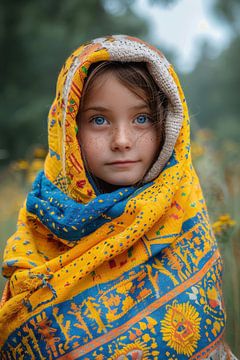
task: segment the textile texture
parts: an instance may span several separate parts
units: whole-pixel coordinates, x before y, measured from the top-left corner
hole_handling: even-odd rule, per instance
[[[16,233],[8,240],[4,254],[3,273],[8,280],[0,311],[0,359],[137,359],[193,359],[220,358],[216,353],[221,345],[222,358],[228,358],[222,342],[225,325],[225,315],[222,297],[222,262],[210,222],[198,178],[191,163],[190,126],[186,102],[179,82],[173,68],[159,51],[141,40],[122,35],[97,39],[81,46],[68,58],[59,75],[55,99],[49,113],[49,151],[43,171],[39,173],[23,207],[20,211]],[[150,73],[169,99],[168,112],[166,120],[166,141],[156,162],[145,177],[143,186],[124,187],[111,193],[99,194],[85,170],[77,137],[76,117],[83,86],[90,64],[104,60],[109,61],[146,61]]]

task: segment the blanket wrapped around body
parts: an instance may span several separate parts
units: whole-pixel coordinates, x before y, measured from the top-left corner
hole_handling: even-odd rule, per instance
[[[138,39],[122,35],[97,39],[78,48],[66,62],[59,75],[56,96],[49,114],[49,151],[43,171],[39,173],[23,207],[20,211],[16,233],[8,240],[4,254],[3,273],[8,279],[0,310],[0,349],[1,359],[179,359],[225,359],[228,355],[222,341],[225,325],[225,316],[222,297],[222,260],[210,225],[206,207],[197,176],[191,163],[189,119],[186,102],[177,77],[172,67],[158,50]],[[76,119],[84,81],[90,64],[101,61],[144,61],[156,82],[166,94],[169,100],[166,128],[166,140],[158,160],[161,171],[156,178],[151,179],[151,169],[143,185],[126,187],[107,193],[99,194],[85,171],[80,149],[76,136]]]

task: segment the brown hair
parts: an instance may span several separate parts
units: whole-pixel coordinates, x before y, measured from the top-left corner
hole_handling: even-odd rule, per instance
[[[85,99],[92,88],[97,77],[106,72],[113,73],[123,85],[147,102],[151,112],[153,124],[158,124],[160,143],[163,144],[165,136],[165,119],[167,107],[167,97],[157,85],[150,74],[145,63],[141,62],[126,62],[104,61],[103,62],[93,63],[89,68],[87,77],[84,84],[81,100],[81,104],[83,104]]]

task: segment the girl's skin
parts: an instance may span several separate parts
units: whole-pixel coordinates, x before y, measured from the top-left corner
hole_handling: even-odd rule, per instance
[[[100,75],[89,91],[80,109],[79,116],[79,126],[78,139],[87,165],[92,175],[108,184],[116,186],[124,186],[133,185],[142,180],[144,176],[155,160],[159,152],[160,143],[158,127],[152,123],[150,109],[145,99],[137,95],[121,83],[113,73],[107,72]]]

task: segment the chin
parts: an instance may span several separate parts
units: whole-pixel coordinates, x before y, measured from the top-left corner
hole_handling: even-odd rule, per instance
[[[139,182],[141,180],[137,179],[131,179],[133,180],[129,179],[118,179],[114,181],[106,181],[109,183],[115,186],[131,186]]]

